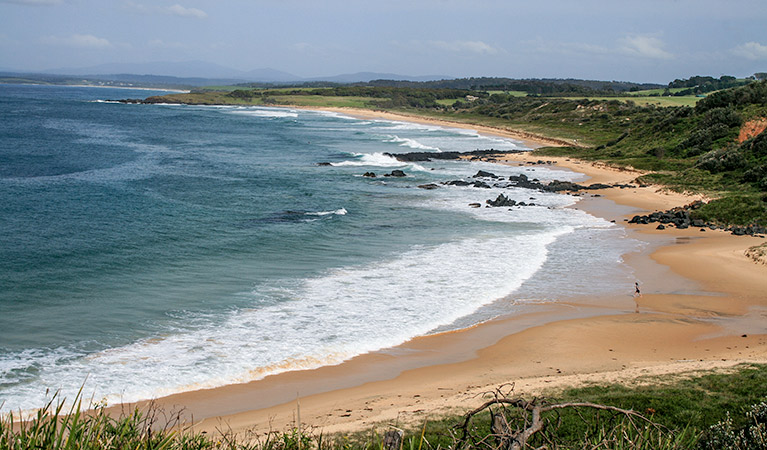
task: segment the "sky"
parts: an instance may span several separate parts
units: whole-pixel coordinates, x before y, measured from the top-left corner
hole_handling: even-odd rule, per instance
[[[741,77],[767,71],[767,0],[401,0],[0,0],[0,70],[39,71],[61,68],[84,68],[110,63],[133,63],[203,61],[243,71],[270,68],[308,78],[368,71],[415,76],[442,75],[453,77],[492,76],[515,78],[571,78],[666,83],[674,79],[700,75]]]

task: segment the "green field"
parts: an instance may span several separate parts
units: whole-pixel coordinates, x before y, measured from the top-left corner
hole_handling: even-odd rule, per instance
[[[323,96],[285,95],[279,95],[271,97],[278,105],[289,105],[309,107],[339,107],[360,108],[365,109],[374,107],[372,102],[386,100],[382,98],[350,96]]]
[[[692,96],[668,96],[664,97],[656,96],[650,96],[628,95],[629,96],[613,97],[601,97],[597,96],[593,97],[566,97],[569,99],[577,100],[581,99],[596,100],[602,100],[607,101],[612,100],[631,101],[641,106],[653,105],[662,107],[677,106],[694,106],[702,97]]]
[[[491,95],[496,94],[504,94],[513,96],[518,97],[523,97],[528,95],[528,93],[524,91],[510,91],[494,90],[490,90],[486,92]]]

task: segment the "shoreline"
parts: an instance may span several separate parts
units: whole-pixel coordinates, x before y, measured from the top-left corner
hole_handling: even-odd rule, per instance
[[[416,338],[397,347],[355,357],[338,365],[277,374],[258,381],[172,395],[152,402],[168,409],[184,407],[199,430],[281,429],[295,422],[296,400],[300,397],[302,421],[328,432],[357,430],[387,421],[421,420],[427,415],[462,412],[476,406],[479,395],[507,382],[515,382],[515,394],[538,395],[556,387],[634,379],[641,376],[662,375],[730,367],[741,362],[767,362],[767,337],[761,325],[767,305],[767,271],[744,257],[743,250],[763,239],[731,236],[717,231],[702,233],[697,229],[656,231],[647,227],[622,224],[636,237],[661,246],[647,255],[624,255],[625,261],[641,276],[644,295],[638,302],[640,313],[636,315],[632,298],[582,299],[539,305],[523,315],[491,320],[467,329]],[[593,191],[604,199],[587,198],[573,206],[619,224],[627,215],[609,204],[627,206],[638,211],[652,211],[690,203],[695,197],[658,192],[652,187],[629,189],[609,189]],[[641,173],[571,159],[546,157],[558,166],[590,176],[590,182],[626,183]],[[429,120],[423,123],[487,132],[478,126]],[[362,117],[410,121],[410,117],[387,114]],[[511,156],[512,164],[526,163],[527,154]],[[322,109],[360,117],[346,108]],[[491,133],[516,139],[520,137]]]
[[[495,127],[486,125],[472,124],[462,122],[436,119],[422,116],[368,109],[344,107],[307,107],[295,105],[285,106],[279,105],[275,107],[287,107],[300,110],[333,112],[347,115],[356,118],[370,120],[382,120],[399,121],[453,128],[473,130],[483,134],[508,138],[520,141],[532,149],[548,146],[578,146],[578,144],[564,139],[552,138],[534,133],[518,130]]]

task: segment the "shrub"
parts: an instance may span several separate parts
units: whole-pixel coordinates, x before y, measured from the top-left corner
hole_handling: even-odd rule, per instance
[[[742,149],[757,158],[767,157],[767,130],[760,132],[760,134],[752,139],[745,141],[741,146]]]
[[[738,149],[734,148],[726,148],[708,152],[700,158],[696,166],[701,169],[706,170],[712,173],[716,173],[740,169],[746,166],[746,161]]]
[[[696,156],[702,154],[711,150],[713,140],[710,131],[707,129],[700,129],[692,132],[689,137],[680,143],[677,150],[683,150],[686,156]]]
[[[720,124],[725,126],[728,128],[738,126],[742,123],[742,119],[735,110],[730,107],[719,107],[710,110],[704,113],[702,121],[703,126],[710,127]]]
[[[767,173],[767,164],[762,164],[764,165],[754,166],[745,171],[743,178],[743,180],[747,182],[754,183],[760,181]]]
[[[712,426],[704,435],[698,444],[698,449],[703,450],[762,450],[767,448],[767,403],[762,402],[753,406],[745,413],[748,420],[748,425],[738,428],[733,425],[729,412],[725,419]]]

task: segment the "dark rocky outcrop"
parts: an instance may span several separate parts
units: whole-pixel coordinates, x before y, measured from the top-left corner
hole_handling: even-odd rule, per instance
[[[439,188],[438,184],[430,183],[429,184],[425,184],[419,185],[417,187],[422,189],[431,190]]]
[[[319,162],[318,161],[317,166],[331,166],[333,165],[329,162]]]
[[[647,215],[636,215],[627,222],[631,224],[648,224],[659,223],[656,229],[663,230],[670,226],[680,229],[686,229],[692,227],[699,228],[705,232],[705,228],[713,230],[721,229],[726,231],[730,231],[733,235],[741,236],[746,235],[751,236],[755,236],[767,234],[767,227],[754,225],[743,227],[740,226],[722,227],[714,223],[710,223],[700,219],[694,219],[691,213],[705,204],[701,201],[697,201],[682,207],[678,207],[667,211],[657,211]]]
[[[510,199],[503,194],[499,194],[497,198],[494,200],[487,199],[486,202],[489,206],[496,207],[509,207],[517,205],[517,201]]]
[[[564,181],[554,180],[544,187],[544,190],[551,192],[570,191],[578,191],[586,189],[586,187],[575,183],[569,182]]]
[[[472,182],[468,182],[463,180],[453,180],[445,182],[441,183],[444,185],[453,186],[469,186],[473,184]]]
[[[396,169],[394,170],[392,170],[392,172],[388,174],[384,174],[385,177],[405,177],[406,175],[402,170]]]
[[[474,178],[492,178],[496,179],[500,177],[492,173],[481,170],[479,170],[476,174],[471,177]]]

